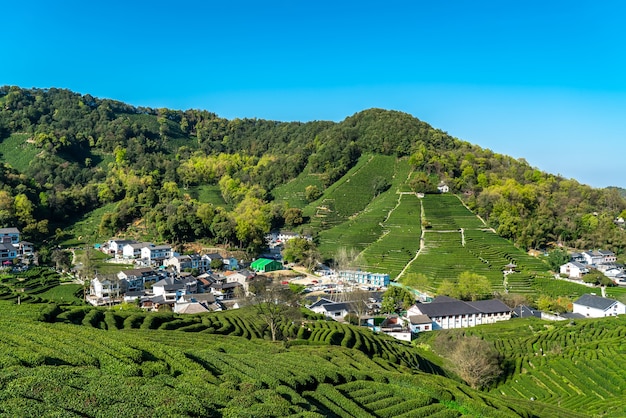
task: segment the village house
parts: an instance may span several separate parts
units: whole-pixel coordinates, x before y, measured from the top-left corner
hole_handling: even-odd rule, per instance
[[[25,255],[30,255],[34,254],[34,244],[26,241],[20,241],[18,248],[18,255],[27,256]]]
[[[120,280],[113,280],[106,278],[95,277],[90,283],[90,288],[88,301],[92,304],[96,306],[118,301],[122,293],[122,288]]]
[[[363,284],[376,287],[385,287],[389,286],[390,282],[390,277],[388,274],[365,272],[366,271],[340,270],[338,274],[339,279],[345,282]]]
[[[211,262],[218,260],[223,264],[224,262],[224,258],[218,253],[209,253],[202,255],[202,259],[204,271],[206,271],[210,270]]]
[[[206,271],[203,260],[201,256],[197,254],[191,254],[189,255],[173,255],[169,258],[163,261],[163,266],[172,268],[179,273],[183,271],[188,270],[196,269],[203,272]]]
[[[560,273],[566,275],[570,278],[575,279],[581,279],[585,274],[589,273],[589,268],[585,265],[575,261],[571,261],[561,266],[560,267]]]
[[[112,256],[120,258],[123,257],[123,247],[128,244],[133,244],[138,242],[134,240],[118,239],[110,239],[101,247],[101,251]]]
[[[153,296],[153,301],[158,304],[164,304],[162,303],[173,304],[180,296],[197,292],[197,280],[192,276],[188,276],[183,278],[175,278],[169,277],[161,280],[153,284],[152,289]]]
[[[432,330],[432,320],[426,315],[408,315],[408,324],[412,333],[416,334],[423,331],[428,331]]]
[[[197,294],[183,295],[176,300],[173,308],[173,312],[181,314],[193,314],[218,311],[224,310],[223,308],[218,302],[213,294],[209,293],[202,294]]]
[[[391,315],[386,318],[380,323],[379,328],[380,332],[382,332],[397,339],[404,341],[412,341],[412,334],[411,329],[407,320],[397,315]]]
[[[151,268],[147,267],[148,268],[140,268],[120,271],[117,276],[122,283],[122,287],[125,292],[143,291],[146,282],[156,282],[164,277]]]
[[[593,294],[585,294],[573,302],[573,313],[581,314],[585,317],[597,318],[601,317],[621,315],[626,313],[626,305],[619,301],[607,298],[600,297]]]
[[[224,272],[223,276],[226,278],[226,283],[231,283],[236,282],[242,285],[243,289],[246,294],[248,293],[250,284],[254,279],[256,277],[256,273],[243,269],[245,270],[234,271],[230,271]]]
[[[5,264],[11,264],[12,260],[14,260],[18,255],[18,249],[12,244],[8,242],[0,242],[0,263]]]
[[[407,312],[408,317],[415,315],[427,315],[432,321],[432,330],[442,329],[465,328],[483,324],[489,324],[510,319],[511,315],[511,309],[499,300],[495,299],[478,301],[466,302],[445,296],[439,296],[429,303],[419,303],[411,307]]]
[[[135,242],[128,242],[122,246],[122,257],[125,259],[136,259],[141,257],[141,248],[152,245],[154,244],[147,242],[139,242],[133,241]]]
[[[306,307],[316,313],[322,314],[327,317],[338,321],[342,321],[345,316],[349,314],[352,309],[351,306],[351,302],[333,302],[332,300],[321,298],[321,299]]]
[[[223,263],[223,269],[225,270],[229,270],[233,271],[239,269],[239,261],[234,257],[226,257],[222,259]]]
[[[593,266],[599,265],[605,263],[612,263],[616,261],[616,256],[613,252],[606,250],[595,250],[593,251],[588,251],[581,253],[584,259],[586,264]]]
[[[209,292],[213,294],[217,299],[222,300],[227,300],[235,298],[241,291],[243,293],[242,286],[239,282],[235,282],[227,283],[224,281],[218,281],[209,284],[208,288]]]
[[[171,245],[165,244],[161,245],[157,245],[151,244],[152,245],[145,246],[141,248],[141,259],[149,266],[154,265],[158,266],[162,264],[165,259],[171,258],[172,254],[172,249]]]
[[[8,227],[6,228],[0,228],[0,242],[5,243],[9,243],[13,245],[18,245],[20,242],[20,232],[18,228],[12,227]]]
[[[573,261],[583,264],[587,263],[586,262],[585,258],[582,253],[574,252],[570,254],[570,260]]]

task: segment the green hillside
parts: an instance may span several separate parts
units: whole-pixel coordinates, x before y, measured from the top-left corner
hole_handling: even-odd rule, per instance
[[[231,335],[219,335],[216,328],[168,330],[163,315],[153,314],[139,323],[129,315],[120,323],[116,311],[100,311],[104,318],[101,324],[91,314],[84,315],[83,324],[37,322],[39,305],[2,305],[0,317],[0,414],[10,416],[116,417],[163,416],[192,416],[215,417],[250,416],[268,417],[287,416],[317,417],[330,416],[395,417],[399,416],[492,417],[533,416],[530,405],[521,401],[511,406],[499,401],[497,396],[475,391],[451,379],[419,370],[409,359],[420,359],[410,346],[373,335],[369,332],[332,323],[318,322],[323,330],[351,332],[352,338],[362,343],[361,349],[329,344],[312,336],[295,344],[271,343],[252,334],[237,335],[236,328],[256,329],[249,316],[216,314],[200,316],[200,324],[231,324]],[[121,331],[112,329],[125,324],[135,324]],[[565,412],[553,407],[551,416]],[[100,324],[113,326],[109,330],[99,329]],[[367,351],[389,347],[373,354]],[[19,324],[13,320],[17,317],[22,318]]]
[[[365,110],[338,122],[283,122],[249,118],[228,120],[206,110],[182,110],[143,108],[60,89],[24,89],[14,86],[1,86],[0,97],[0,223],[20,227],[26,240],[55,247],[63,232],[92,211],[117,202],[117,211],[107,213],[91,231],[75,231],[85,237],[150,233],[152,240],[174,242],[204,241],[211,245],[234,245],[253,254],[259,251],[268,230],[284,226],[286,208],[302,208],[306,222],[300,228],[314,234],[339,226],[367,213],[370,203],[388,207],[384,194],[399,192],[433,192],[441,180],[498,234],[523,249],[542,248],[558,243],[577,248],[605,248],[620,254],[626,251],[626,231],[612,221],[626,209],[626,201],[615,188],[594,189],[529,166],[526,162],[494,153],[451,136],[406,113],[376,109]],[[368,221],[362,232],[346,233],[346,246],[362,252],[364,243],[376,241],[382,234]],[[127,231],[141,224],[143,229]],[[333,249],[321,249],[326,256]]]

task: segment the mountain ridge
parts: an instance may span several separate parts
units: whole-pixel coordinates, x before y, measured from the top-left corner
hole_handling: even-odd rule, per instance
[[[0,222],[20,226],[30,240],[49,239],[52,231],[69,226],[76,216],[116,201],[122,209],[106,218],[92,234],[102,236],[123,233],[135,220],[144,219],[157,231],[157,239],[179,242],[203,237],[252,249],[261,244],[264,231],[283,225],[285,207],[277,207],[272,191],[295,178],[306,169],[320,181],[318,188],[326,189],[347,173],[365,153],[407,158],[413,172],[407,185],[412,191],[433,192],[439,182],[446,182],[452,191],[464,197],[465,203],[501,235],[523,248],[541,248],[553,241],[579,248],[607,246],[619,253],[626,247],[623,230],[614,228],[613,220],[626,210],[626,202],[617,189],[597,189],[530,167],[527,163],[460,140],[407,113],[374,108],[358,112],[340,122],[284,122],[259,119],[224,119],[209,111],[156,109],[135,106],[60,89],[23,89],[5,86],[0,88],[0,152],[2,156],[5,212],[0,212]],[[215,188],[233,210],[214,204],[185,198],[187,187]],[[201,207],[204,218],[197,216]]]

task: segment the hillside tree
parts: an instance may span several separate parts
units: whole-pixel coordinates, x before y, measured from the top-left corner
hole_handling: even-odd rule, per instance
[[[251,285],[250,294],[247,298],[246,302],[253,306],[258,318],[269,328],[272,341],[276,341],[283,336],[280,335],[280,324],[297,320],[300,316],[300,312],[297,306],[298,295],[293,292],[289,287],[262,278],[257,280]]]

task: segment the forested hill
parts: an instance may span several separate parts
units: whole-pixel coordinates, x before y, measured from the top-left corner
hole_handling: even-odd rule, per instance
[[[305,171],[318,176],[322,190],[341,178],[365,154],[386,154],[408,159],[413,169],[409,183],[415,191],[430,192],[443,180],[503,236],[526,248],[539,247],[556,241],[581,248],[602,247],[621,253],[626,245],[626,233],[612,222],[618,215],[626,216],[626,202],[617,189],[596,189],[531,168],[526,162],[501,155],[457,139],[405,113],[375,109],[363,110],[339,123],[318,121],[304,123],[246,119],[227,120],[205,110],[177,110],[136,107],[112,100],[104,100],[59,89],[27,89],[0,86],[0,151],[1,155],[0,226],[18,226],[31,241],[55,240],[82,215],[103,206],[105,213],[93,231],[96,237],[120,234],[130,226],[143,225],[150,238],[178,242],[201,239],[249,248],[260,246],[264,234],[273,227],[295,227],[307,220],[296,220],[295,210],[273,200],[272,191]]]

